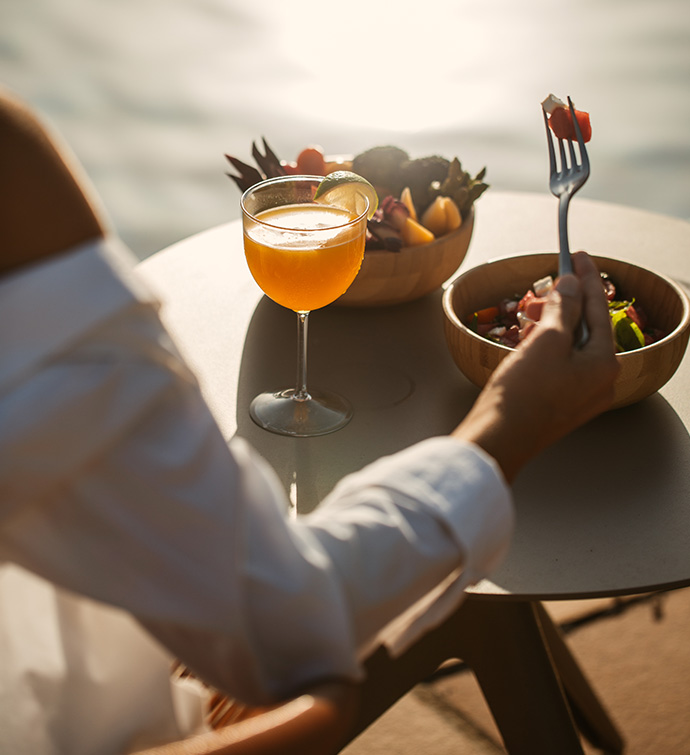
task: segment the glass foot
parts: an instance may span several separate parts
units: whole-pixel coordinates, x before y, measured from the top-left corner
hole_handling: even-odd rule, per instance
[[[283,391],[262,393],[253,400],[250,406],[250,415],[256,424],[269,431],[277,434],[296,437],[310,437],[328,434],[343,428],[350,420],[354,411],[348,401],[337,394],[320,392],[310,393],[307,399],[294,399],[295,389],[289,389]]]

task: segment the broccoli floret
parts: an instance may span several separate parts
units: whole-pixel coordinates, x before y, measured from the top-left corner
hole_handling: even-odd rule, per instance
[[[447,178],[450,163],[448,159],[435,155],[406,161],[401,167],[401,176],[403,187],[409,187],[417,213],[421,215],[437,195],[439,186]]]
[[[367,150],[353,158],[352,171],[367,179],[376,189],[380,198],[390,194],[398,198],[404,186],[401,181],[400,168],[410,158],[407,152],[395,146],[378,146]]]

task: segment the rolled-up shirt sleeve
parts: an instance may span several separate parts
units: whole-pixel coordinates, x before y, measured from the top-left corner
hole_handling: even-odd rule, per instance
[[[460,603],[464,589],[495,571],[507,552],[514,523],[511,495],[494,460],[474,445],[449,438],[433,438],[370,465],[361,472],[345,478],[311,516],[311,522],[338,569],[349,576],[344,584],[353,585],[358,645],[364,654],[381,641],[396,655],[422,634],[440,623]],[[386,592],[376,589],[385,584]]]
[[[69,589],[128,610],[174,654],[212,684],[249,703],[262,703],[284,697],[308,682],[325,677],[360,678],[362,658],[380,641],[399,651],[459,605],[464,587],[491,572],[505,553],[513,524],[510,493],[493,461],[476,448],[449,438],[433,438],[344,479],[313,514],[295,519],[287,516],[287,497],[271,468],[241,438],[226,444],[194,379],[158,320],[156,303],[128,289],[109,266],[97,281],[105,288],[115,286],[114,304],[89,327],[75,327],[57,344],[30,358],[20,355],[15,374],[0,375],[0,559],[13,561]],[[87,306],[73,320],[89,314]]]

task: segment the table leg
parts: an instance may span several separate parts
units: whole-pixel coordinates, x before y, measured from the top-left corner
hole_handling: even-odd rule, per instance
[[[465,661],[475,675],[510,755],[582,755],[583,751],[578,729],[596,746],[610,753],[622,753],[623,741],[544,608],[539,602],[482,599],[469,596],[461,607],[439,627],[429,633],[399,658],[391,659],[383,648],[378,650],[367,662],[367,681],[363,684],[359,719],[350,736],[358,734],[421,680],[429,677],[444,661],[455,658]]]
[[[560,631],[542,605],[535,604],[544,637],[559,673],[575,719],[580,730],[590,743],[608,753],[622,753],[624,746],[623,739],[569,649]]]
[[[465,605],[465,627],[461,639],[461,656],[474,672],[510,755],[582,755],[583,751],[576,725],[567,702],[558,672],[542,632],[537,605],[529,602],[476,600],[469,599]]]
[[[445,623],[424,637],[399,658],[392,660],[382,648],[367,661],[367,680],[362,689],[362,707],[354,735],[360,732],[417,683],[432,674],[444,660],[456,658],[464,660],[474,671],[510,755],[583,755],[580,739],[557,672],[542,633],[537,604],[515,601],[474,599],[470,597]]]

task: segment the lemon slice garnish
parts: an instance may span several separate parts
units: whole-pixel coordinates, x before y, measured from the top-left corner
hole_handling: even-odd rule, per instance
[[[326,176],[317,188],[314,198],[317,202],[330,204],[344,208],[357,216],[361,215],[365,211],[367,200],[368,204],[367,218],[372,218],[378,207],[378,195],[373,186],[364,178],[350,171],[334,171]]]

